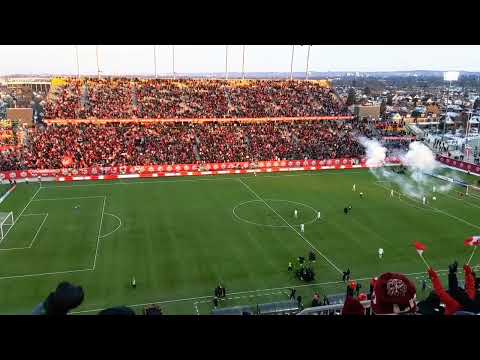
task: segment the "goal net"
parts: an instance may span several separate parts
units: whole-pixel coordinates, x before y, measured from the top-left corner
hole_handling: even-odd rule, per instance
[[[466,195],[476,199],[480,200],[480,187],[475,186],[473,185],[469,185],[467,188]]]
[[[13,212],[0,212],[0,242],[4,240],[4,238],[10,229],[14,224]]]

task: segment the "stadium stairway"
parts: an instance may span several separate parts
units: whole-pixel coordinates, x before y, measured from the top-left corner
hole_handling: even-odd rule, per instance
[[[194,144],[193,147],[193,151],[195,155],[195,159],[198,161],[202,160],[200,158],[200,156],[198,150],[198,148],[196,144]]]

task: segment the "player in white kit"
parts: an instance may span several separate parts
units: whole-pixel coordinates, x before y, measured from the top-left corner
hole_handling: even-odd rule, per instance
[[[383,256],[384,251],[383,248],[379,248],[378,251],[378,255],[380,260]]]
[[[423,196],[422,201],[423,205],[427,204],[426,203],[426,198],[427,197]]]
[[[356,191],[356,184],[353,184],[352,191]]]
[[[390,196],[393,197],[394,195],[394,191],[395,190],[391,189]]]
[[[300,224],[300,230],[303,234],[304,232],[304,224]]]
[[[294,218],[298,218],[298,213],[296,209],[294,211]]]
[[[433,187],[433,191],[435,194],[436,190],[436,187],[434,185]]]
[[[317,219],[320,219],[321,215],[321,214],[319,211],[317,214]]]

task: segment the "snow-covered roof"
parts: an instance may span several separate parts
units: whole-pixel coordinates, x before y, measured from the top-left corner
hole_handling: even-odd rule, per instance
[[[460,116],[459,115],[459,114],[455,112],[447,112],[446,115],[448,117],[452,117],[452,118]]]

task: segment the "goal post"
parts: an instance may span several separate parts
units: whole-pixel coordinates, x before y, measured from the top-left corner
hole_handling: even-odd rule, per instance
[[[467,186],[466,195],[476,199],[479,199],[480,201],[480,187],[472,185],[469,185]]]
[[[13,212],[0,212],[0,242],[2,242],[10,229],[14,224]]]

